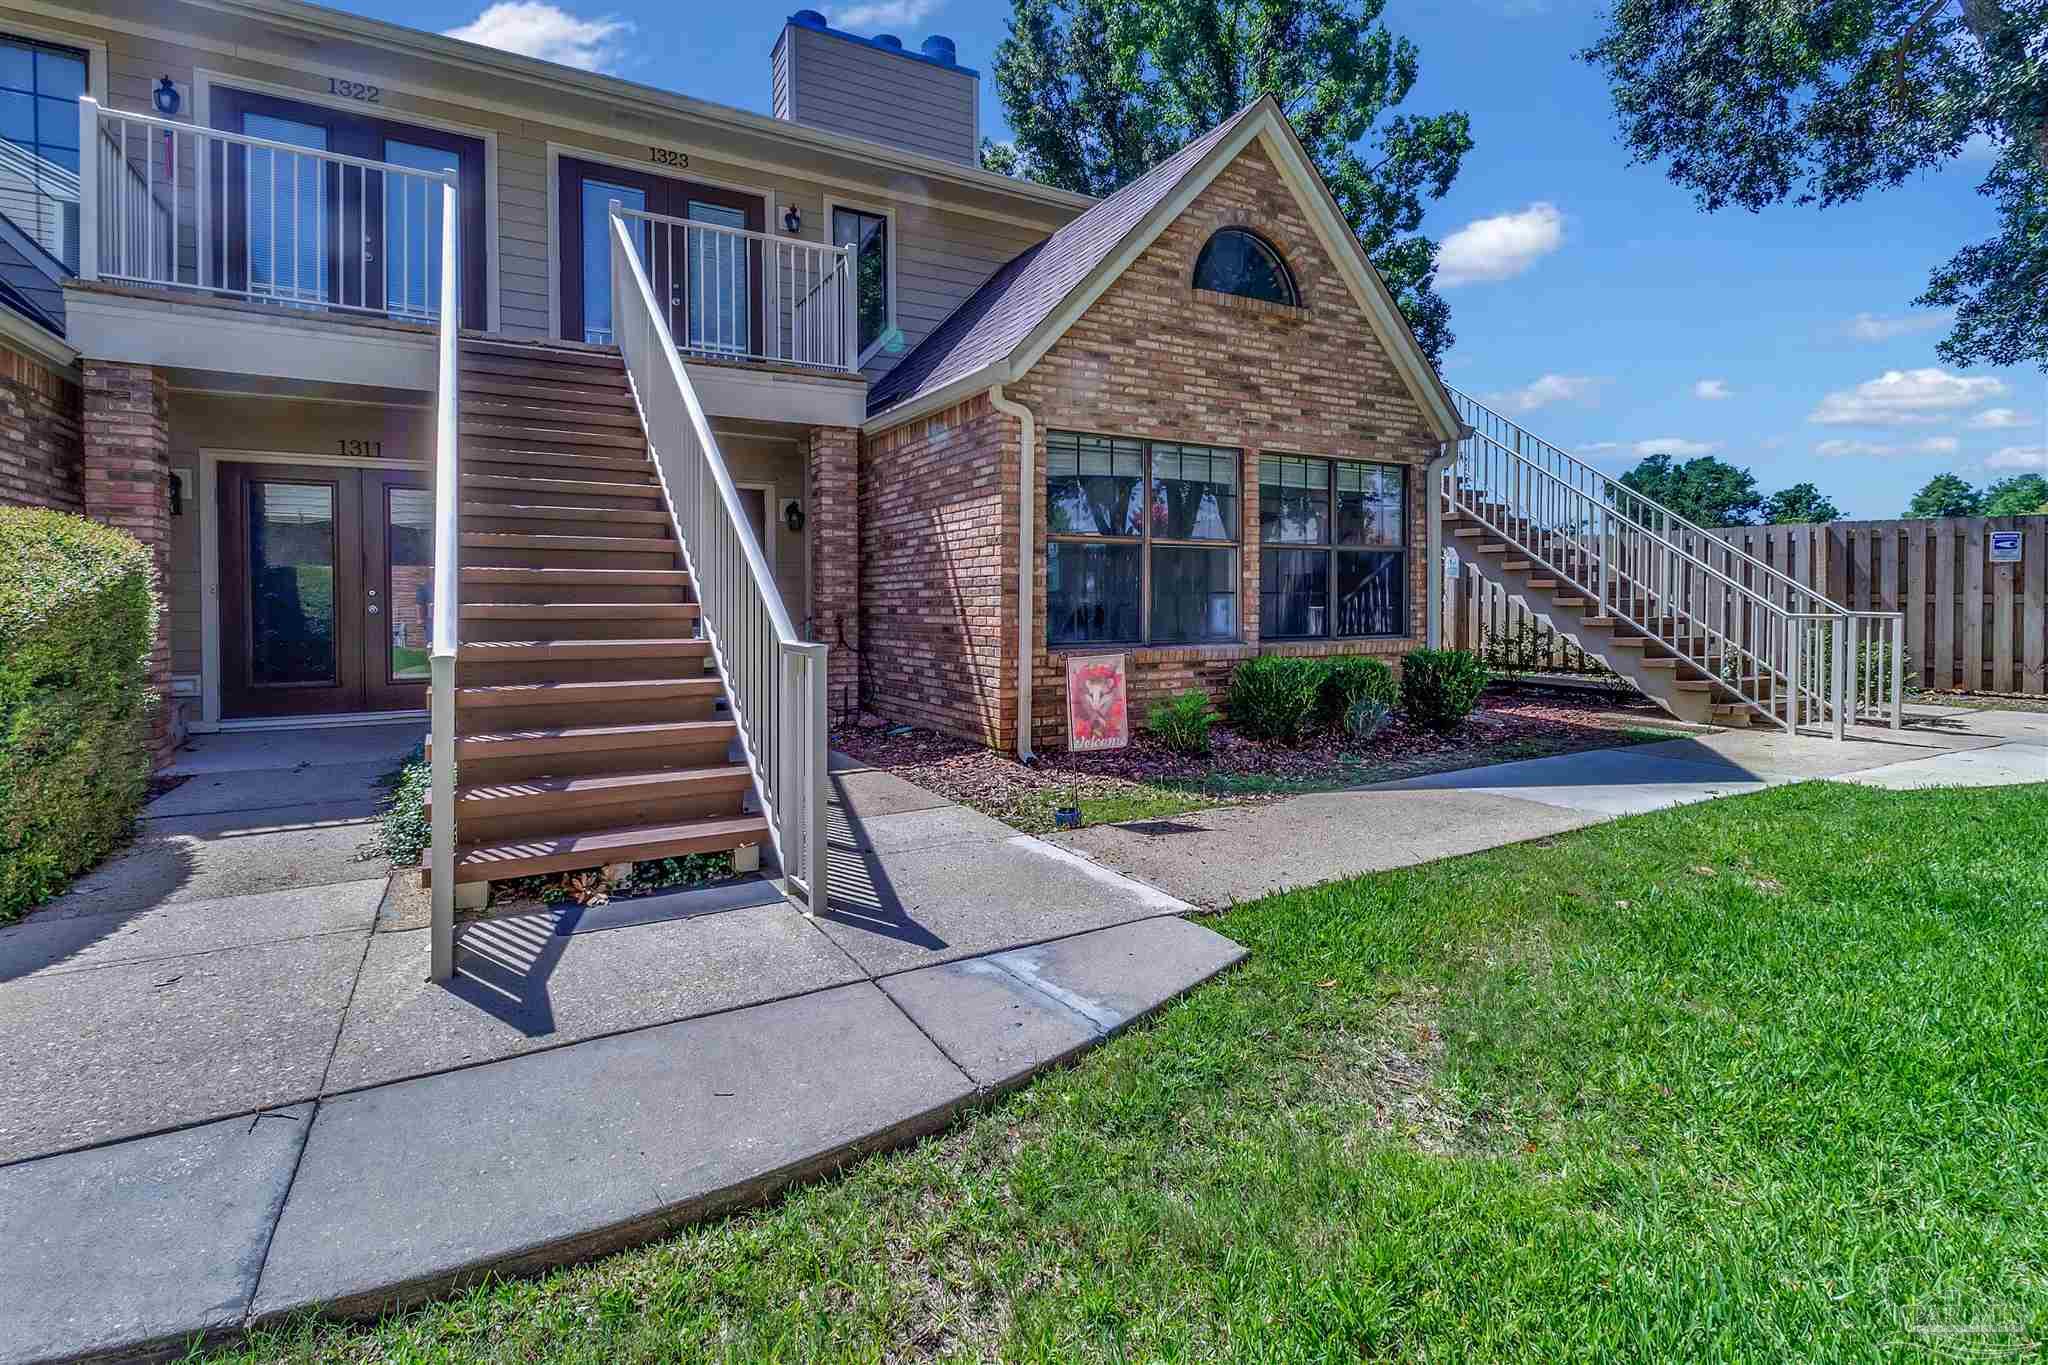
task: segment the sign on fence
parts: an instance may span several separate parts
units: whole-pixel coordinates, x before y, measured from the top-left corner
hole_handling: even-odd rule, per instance
[[[2022,563],[2023,533],[2018,531],[1992,531],[1989,536],[1989,560],[1993,563]]]

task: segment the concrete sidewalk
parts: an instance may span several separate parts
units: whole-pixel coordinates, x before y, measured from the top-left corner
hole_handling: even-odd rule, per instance
[[[1729,730],[1674,740],[1494,765],[1250,806],[1227,807],[1159,820],[1090,828],[1050,837],[1090,858],[1203,907],[1222,908],[1268,894],[1564,832],[1615,817],[1820,777],[1890,787],[2048,782],[2048,714],[1915,706],[1904,731],[1858,726],[1846,742],[1759,729]]]
[[[605,906],[504,916],[463,926],[454,983],[428,984],[421,899],[406,876],[352,858],[369,833],[375,780],[415,743],[418,728],[211,737],[188,758],[195,778],[152,804],[136,846],[0,937],[0,1029],[31,1044],[0,1051],[0,1237],[12,1252],[0,1314],[0,1362],[135,1351],[317,1303],[366,1310],[435,1291],[483,1269],[534,1268],[632,1242],[937,1126],[965,1105],[1087,1047],[1241,958],[1241,948],[1180,918],[1185,903],[876,771],[835,770],[831,907],[812,920],[759,880]]]

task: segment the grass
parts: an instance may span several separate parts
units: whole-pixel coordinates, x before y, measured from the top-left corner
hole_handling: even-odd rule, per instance
[[[1252,949],[1246,965],[1145,1025],[924,1144],[655,1245],[531,1281],[497,1282],[364,1328],[304,1321],[245,1343],[246,1360],[450,1361],[887,1360],[1927,1360],[1930,1328],[1982,1327],[1965,1345],[2037,1348],[2048,1328],[2048,787],[1898,793],[1807,783],[1604,825],[1562,837],[1262,899],[1211,922]]]

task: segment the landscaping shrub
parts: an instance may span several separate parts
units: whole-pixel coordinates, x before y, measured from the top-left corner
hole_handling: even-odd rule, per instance
[[[1375,697],[1361,696],[1351,703],[1343,717],[1342,732],[1351,740],[1362,743],[1371,741],[1384,729],[1391,719],[1392,709],[1388,703]]]
[[[1391,709],[1398,699],[1399,687],[1392,670],[1382,659],[1362,656],[1337,656],[1321,661],[1322,679],[1320,687],[1321,723],[1333,729],[1348,730],[1347,722],[1353,706],[1360,700],[1374,700]]]
[[[415,747],[398,768],[384,778],[381,783],[389,794],[379,824],[365,851],[372,856],[383,856],[396,865],[409,866],[418,865],[431,841],[430,819],[427,800],[431,788],[432,768],[422,745]]]
[[[1316,721],[1325,669],[1317,659],[1269,655],[1256,657],[1239,665],[1231,679],[1226,704],[1233,725],[1251,737],[1296,744]]]
[[[1441,734],[1458,729],[1472,711],[1489,679],[1488,671],[1470,651],[1419,649],[1404,656],[1401,680],[1401,704],[1411,722]]]
[[[118,530],[47,509],[0,507],[0,924],[18,917],[105,856],[127,836],[145,796],[150,766],[145,722],[156,701],[146,670],[159,619],[151,556],[138,541]]]
[[[1153,705],[1147,713],[1146,726],[1167,747],[1175,752],[1188,755],[1206,754],[1210,748],[1210,731],[1217,717],[1206,692],[1192,688]]]

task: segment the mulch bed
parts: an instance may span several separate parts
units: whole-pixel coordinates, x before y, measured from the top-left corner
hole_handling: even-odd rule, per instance
[[[1208,756],[1180,756],[1138,731],[1126,749],[1086,754],[1044,753],[1031,768],[972,742],[908,726],[851,725],[833,730],[833,746],[869,766],[888,770],[941,795],[1001,817],[1035,796],[1099,797],[1136,783],[1191,789],[1233,802],[1277,799],[1303,790],[1357,785],[1496,762],[1639,742],[1629,727],[1669,720],[1662,711],[1644,700],[1522,688],[1489,692],[1463,728],[1448,736],[1410,727],[1400,715],[1374,740],[1362,744],[1334,734],[1320,734],[1296,748],[1241,737],[1218,723]]]
[[[168,776],[155,775],[147,778],[145,804],[181,786],[189,779],[189,775]]]

